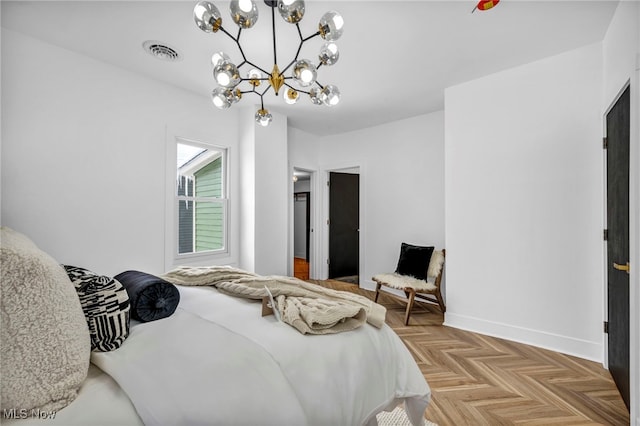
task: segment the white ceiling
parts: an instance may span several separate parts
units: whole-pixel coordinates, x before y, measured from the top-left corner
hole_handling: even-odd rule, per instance
[[[307,0],[305,16],[300,25],[304,37],[315,33],[319,19],[326,10],[338,10],[345,19],[345,34],[337,41],[341,57],[335,66],[319,68],[318,81],[322,84],[336,84],[342,93],[341,104],[331,108],[313,105],[305,97],[291,107],[271,93],[265,95],[266,107],[288,116],[290,125],[317,135],[340,133],[443,109],[446,87],[602,40],[617,5],[617,1],[503,0],[493,10],[471,12],[477,0],[431,1],[379,1],[371,0],[333,1]],[[196,1],[3,1],[1,5],[2,26],[208,97],[214,85],[209,58],[214,51],[224,50],[237,63],[240,56],[234,43],[222,33],[205,34],[194,25],[192,11]],[[273,66],[270,11],[262,0],[258,0],[260,18],[255,27],[242,33],[243,48],[248,59],[269,71]],[[292,60],[298,43],[296,27],[286,23],[276,13],[280,69]],[[159,40],[178,50],[184,59],[175,63],[159,61],[143,51],[142,45],[145,40]],[[223,26],[234,35],[238,32],[228,13],[228,1],[215,0],[223,16]],[[305,44],[300,56],[317,61],[316,56],[322,41],[316,37]],[[259,103],[259,97],[246,94],[241,103]],[[229,114],[211,105],[211,114]]]

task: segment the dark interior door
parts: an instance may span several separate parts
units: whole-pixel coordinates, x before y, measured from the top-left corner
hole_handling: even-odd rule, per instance
[[[359,271],[359,175],[355,174],[331,172],[329,184],[329,278],[343,278],[348,277],[357,279]]]
[[[629,409],[630,387],[630,375],[629,358],[630,354],[629,317],[630,308],[628,263],[629,259],[629,204],[630,116],[630,91],[628,87],[606,116],[607,136],[607,223],[608,235],[607,239],[608,315],[608,359],[609,369],[627,407]]]

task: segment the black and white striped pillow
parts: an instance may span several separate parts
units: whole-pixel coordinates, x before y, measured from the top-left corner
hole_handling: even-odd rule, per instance
[[[91,350],[105,352],[117,349],[129,335],[130,317],[130,305],[128,293],[121,283],[110,277],[98,275],[86,269],[67,265],[63,265],[78,294],[87,322],[91,339]]]

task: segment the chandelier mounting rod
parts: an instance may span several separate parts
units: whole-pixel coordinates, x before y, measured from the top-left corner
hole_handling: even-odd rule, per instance
[[[275,6],[271,6],[272,22],[272,36],[273,44],[274,66],[277,67],[277,61],[276,42],[276,38],[275,17]],[[268,5],[267,1],[265,1]]]

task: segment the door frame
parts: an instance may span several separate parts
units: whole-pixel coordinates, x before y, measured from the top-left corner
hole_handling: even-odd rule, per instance
[[[329,216],[329,188],[327,184],[331,172],[346,173],[357,173],[359,177],[359,257],[358,272],[360,277],[359,282],[361,287],[364,280],[362,277],[365,272],[365,257],[366,221],[364,213],[366,211],[365,198],[364,196],[365,192],[364,166],[360,163],[349,163],[337,165],[327,166],[322,167],[322,209],[322,260],[319,266],[321,269],[321,279],[327,279],[329,274],[328,262],[329,256],[329,228],[328,224]]]
[[[360,278],[359,245],[360,239],[359,232],[360,211],[359,184],[360,175],[359,169],[339,172],[329,171],[328,199],[329,217],[327,230],[328,234],[328,279],[337,279],[356,276]],[[354,195],[358,195],[357,199],[349,198]],[[355,234],[351,233],[354,231],[353,225],[355,225]],[[352,244],[355,236],[356,244]],[[347,210],[353,214],[346,214]],[[357,208],[354,212],[353,207]]]
[[[640,229],[640,121],[637,117],[640,112],[640,70],[638,70],[633,81],[627,80],[604,111],[602,117],[603,138],[607,136],[606,117],[627,87],[631,86],[630,101],[630,149],[629,224],[629,260],[631,267],[629,280],[630,292],[629,332],[630,336],[630,418],[632,426],[640,426],[640,371],[640,270],[640,240],[638,236]],[[602,242],[602,267],[603,323],[608,317],[608,257],[606,240]],[[603,174],[602,178],[603,192],[603,229],[607,229],[607,163],[606,150],[602,149]],[[608,336],[604,331],[602,335],[603,361],[603,366],[608,369]],[[632,89],[635,82],[635,91]]]
[[[630,118],[631,122],[630,143],[630,195],[630,255],[631,272],[630,277],[630,298],[631,302],[630,313],[630,371],[631,375],[630,386],[630,393],[631,405],[630,409],[631,425],[640,426],[640,57],[638,57],[635,74],[631,81]]]

